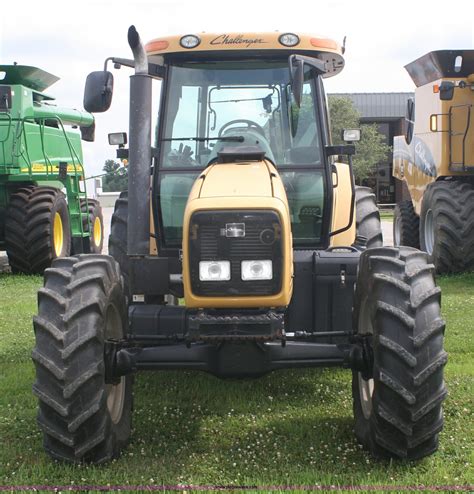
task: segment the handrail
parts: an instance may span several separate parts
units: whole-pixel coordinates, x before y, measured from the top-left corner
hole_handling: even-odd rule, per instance
[[[4,139],[0,140],[0,143],[3,143],[7,141],[10,136],[11,129],[12,125],[12,118],[9,112],[6,112],[0,111],[0,123],[3,119],[4,120],[8,121],[8,128],[6,137]],[[5,116],[8,118],[3,118],[1,117]]]
[[[18,120],[22,130],[17,134],[17,142],[21,141],[22,133],[24,136],[24,141],[26,156],[21,152],[15,156],[22,157],[26,161],[30,176],[33,174],[32,166],[32,162],[29,155],[28,142],[28,134],[25,130],[25,124],[27,122],[39,125],[39,133],[41,145],[41,150],[43,157],[43,161],[46,168],[46,174],[48,175],[53,173],[53,164],[45,149],[45,123],[46,120],[50,121],[53,120],[57,121],[59,130],[61,130],[67,145],[74,170],[75,175],[84,173],[83,165],[68,135],[61,118],[56,116],[57,117],[40,117],[42,118],[25,117]]]
[[[471,122],[471,108],[474,106],[471,104],[465,104],[461,105],[454,105],[450,106],[448,114],[448,124],[449,146],[449,167],[458,166],[462,166],[462,171],[466,171],[466,142]],[[467,108],[467,114],[466,123],[464,131],[459,132],[455,133],[453,130],[453,110],[458,109],[459,108]],[[462,162],[453,162],[453,138],[462,136],[462,146],[461,150]]]

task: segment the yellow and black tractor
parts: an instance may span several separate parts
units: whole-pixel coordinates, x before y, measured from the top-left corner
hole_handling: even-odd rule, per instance
[[[441,50],[428,53],[405,67],[416,85],[415,98],[408,100],[406,134],[395,138],[393,176],[407,184],[410,199],[401,202],[395,207],[394,230],[394,244],[420,248],[427,252],[440,274],[474,270],[474,67],[474,50]]]
[[[427,255],[416,249],[383,247],[379,214],[372,193],[354,186],[351,161],[354,144],[332,145],[323,79],[342,71],[344,63],[341,46],[328,39],[290,33],[195,34],[154,40],[143,46],[133,25],[127,35],[134,59],[108,58],[105,70],[91,73],[86,82],[84,105],[89,112],[107,111],[111,103],[113,82],[107,63],[135,68],[130,80],[130,121],[128,141],[125,133],[109,134],[109,142],[119,145],[118,156],[129,159],[128,190],[118,199],[112,221],[108,256],[91,254],[59,259],[47,270],[34,323],[37,342],[32,355],[36,368],[34,392],[39,400],[38,422],[44,434],[44,450],[58,460],[101,462],[116,457],[130,438],[133,371],[183,369],[209,372],[220,378],[258,376],[277,369],[340,366],[351,369],[356,437],[376,456],[416,459],[435,452],[443,422],[442,403],[446,395],[442,371],[447,357],[443,349],[444,323],[440,316],[440,296]],[[161,99],[156,131],[152,132],[153,98]],[[161,80],[160,95],[153,95],[152,80]],[[356,141],[357,131],[350,129],[346,141]]]

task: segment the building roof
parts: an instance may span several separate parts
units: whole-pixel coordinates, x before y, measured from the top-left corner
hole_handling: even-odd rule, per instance
[[[385,120],[392,120],[404,118],[406,113],[407,101],[409,98],[414,97],[414,93],[408,92],[396,92],[392,93],[333,93],[329,96],[347,97],[352,100],[355,106],[359,110],[362,119],[367,118]]]

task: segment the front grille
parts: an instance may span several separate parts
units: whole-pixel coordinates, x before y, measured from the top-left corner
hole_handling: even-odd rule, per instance
[[[283,260],[282,251],[281,224],[278,215],[275,211],[264,210],[260,211],[201,211],[194,213],[191,219],[189,235],[190,275],[193,294],[201,296],[220,296],[273,295],[278,293],[281,289],[282,264]],[[217,261],[226,260],[231,262],[231,280],[222,282],[210,281],[203,282],[199,280],[199,261]],[[245,260],[272,260],[273,266],[273,276],[271,280],[241,281],[241,262]],[[245,237],[227,237],[225,233],[226,225],[230,223],[245,223]]]

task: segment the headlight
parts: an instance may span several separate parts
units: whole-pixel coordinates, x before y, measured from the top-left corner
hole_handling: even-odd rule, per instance
[[[198,36],[194,35],[184,35],[180,40],[180,45],[185,48],[190,49],[195,47],[199,45],[201,40]]]
[[[285,33],[281,35],[280,34],[279,41],[280,43],[285,46],[290,47],[296,46],[300,41],[299,37],[295,34],[291,33]]]
[[[200,281],[227,281],[231,279],[230,270],[230,261],[200,261],[199,264],[199,277]]]
[[[273,276],[272,267],[272,260],[251,260],[249,261],[241,261],[241,277],[243,281],[256,280],[271,280]]]

